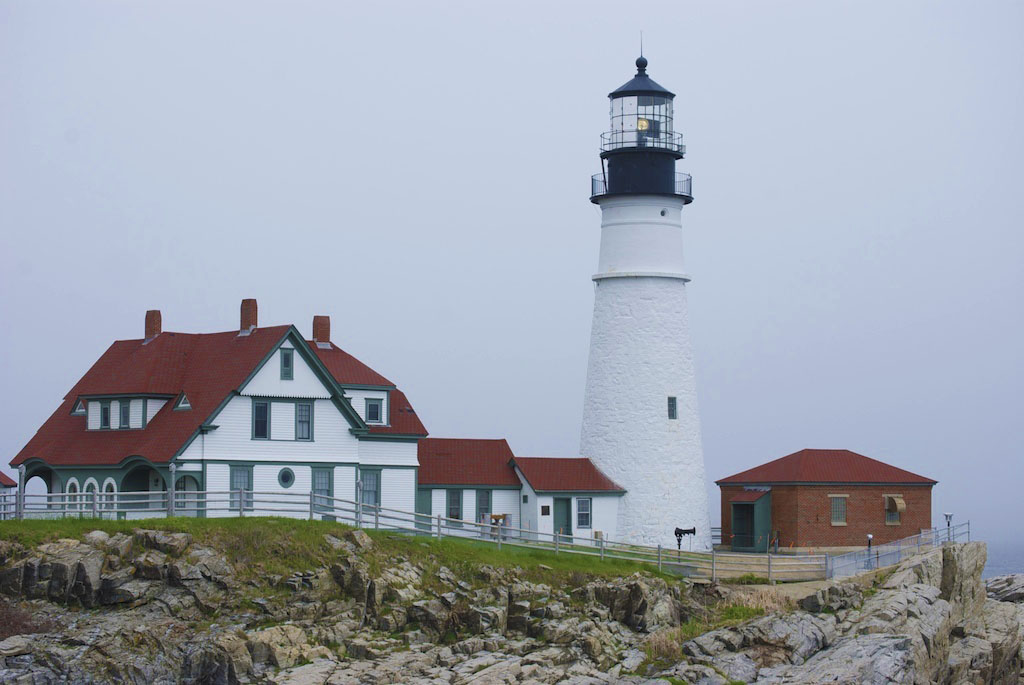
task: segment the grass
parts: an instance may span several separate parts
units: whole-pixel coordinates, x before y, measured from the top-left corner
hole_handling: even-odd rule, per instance
[[[339,537],[352,528],[339,523],[278,517],[182,518],[119,521],[69,518],[42,520],[0,521],[0,538],[31,548],[45,542],[63,538],[80,538],[94,530],[130,534],[137,528],[190,533],[196,542],[222,552],[244,579],[259,579],[271,574],[282,575],[323,567],[338,559],[340,554],[325,541],[326,533]],[[591,578],[626,576],[640,571],[675,583],[680,579],[668,574],[660,574],[650,565],[615,559],[599,560],[589,556],[505,545],[500,551],[493,543],[463,538],[448,537],[440,539],[385,531],[366,530],[375,543],[373,549],[362,554],[373,572],[402,558],[425,567],[424,580],[427,584],[441,566],[448,566],[459,579],[475,578],[480,565],[522,569],[528,580],[578,587]]]

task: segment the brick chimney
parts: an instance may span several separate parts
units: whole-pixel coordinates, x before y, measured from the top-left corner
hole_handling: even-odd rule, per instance
[[[257,300],[249,298],[241,300],[240,315],[240,332],[246,334],[257,327]]]
[[[326,343],[330,342],[330,317],[325,315],[315,315],[313,318],[313,341],[318,342]]]
[[[160,310],[147,310],[145,317],[145,341],[152,340],[161,334],[162,330],[162,320]]]

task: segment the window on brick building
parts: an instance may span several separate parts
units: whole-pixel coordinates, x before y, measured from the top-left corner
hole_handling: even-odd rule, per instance
[[[886,525],[901,525],[901,516],[906,507],[904,499],[901,495],[884,495],[885,509]]]
[[[831,524],[835,526],[840,525],[846,525],[847,521],[847,495],[829,495],[831,518]]]

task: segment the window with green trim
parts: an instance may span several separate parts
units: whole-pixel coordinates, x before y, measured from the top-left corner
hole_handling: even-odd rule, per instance
[[[244,499],[244,510],[253,510],[253,495],[252,491],[253,473],[253,466],[239,466],[231,465],[229,470],[230,486],[230,504],[232,509],[236,511],[240,509],[241,503]]]
[[[458,520],[462,518],[462,489],[448,489],[446,496],[446,506],[447,518]],[[455,522],[449,522],[449,526],[459,526],[462,524]]]
[[[333,497],[333,468],[312,468],[312,487],[314,498],[314,506],[317,511],[333,511],[333,502],[329,499]]]
[[[110,401],[102,401],[100,404],[100,429],[109,429],[111,424],[110,421],[111,418],[110,413]]]
[[[290,349],[280,349],[280,376],[282,380],[292,380],[294,376],[294,350]]]
[[[592,501],[591,498],[577,498],[577,528],[585,528],[589,529],[591,525]]]
[[[677,398],[671,395],[668,399],[668,404],[667,408],[668,412],[668,417],[671,421],[677,419]]]
[[[476,490],[476,523],[490,523],[489,519],[485,520],[492,512],[492,490]]]
[[[295,408],[295,436],[296,440],[309,441],[313,440],[313,404],[310,402],[297,402]]]
[[[121,400],[119,403],[119,428],[124,429],[128,429],[130,426],[130,400]]]
[[[382,423],[383,419],[382,414],[383,400],[378,398],[367,398],[365,401],[365,419],[367,423]]]
[[[381,496],[381,470],[372,470],[360,469],[359,479],[360,481],[360,500],[362,504],[369,506],[380,506]]]
[[[253,400],[253,424],[252,435],[253,439],[270,439],[270,402],[263,400]]]

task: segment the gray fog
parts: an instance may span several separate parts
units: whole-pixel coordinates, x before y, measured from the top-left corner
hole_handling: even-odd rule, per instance
[[[683,214],[706,465],[710,481],[806,447],[850,449],[938,480],[933,509],[936,525],[948,510],[990,540],[1012,539],[1021,520],[1023,343],[1024,5],[1017,2],[647,2],[643,3],[39,2],[2,0],[0,14],[0,447],[4,468],[112,340],[142,337],[145,310],[162,309],[165,331],[208,332],[234,329],[242,297],[258,298],[261,324],[293,323],[308,336],[313,314],[331,315],[334,341],[399,384],[434,437],[506,437],[518,455],[577,455],[600,220],[589,198],[589,175],[599,171],[598,137],[608,124],[607,93],[632,76],[642,29],[650,76],[676,93],[676,125],[689,149],[678,169],[693,174],[695,200]],[[709,482],[713,521],[718,519],[718,490]]]

